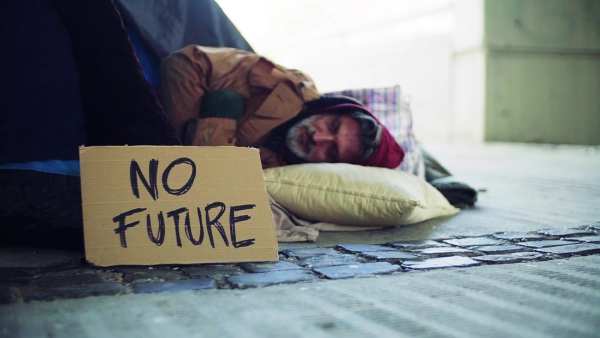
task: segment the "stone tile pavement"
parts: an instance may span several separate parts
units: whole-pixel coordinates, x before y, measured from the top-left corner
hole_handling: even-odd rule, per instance
[[[89,266],[80,256],[75,254],[49,264],[34,266],[17,266],[9,267],[4,264],[0,268],[0,304],[78,298],[101,295],[114,295],[136,293],[153,293],[211,289],[243,289],[281,284],[366,277],[384,274],[398,274],[442,268],[463,268],[473,266],[559,259],[576,255],[591,255],[600,253],[600,223],[581,225],[577,228],[544,230],[525,232],[500,232],[485,236],[449,238],[432,240],[391,242],[377,245],[353,244],[340,244],[333,247],[300,247],[281,250],[279,262],[142,267],[138,266],[122,266],[103,268]]]

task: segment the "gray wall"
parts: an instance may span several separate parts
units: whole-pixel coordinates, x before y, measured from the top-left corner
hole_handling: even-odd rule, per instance
[[[484,6],[484,45],[486,53],[484,141],[528,142],[600,145],[600,1],[594,0],[486,0]]]

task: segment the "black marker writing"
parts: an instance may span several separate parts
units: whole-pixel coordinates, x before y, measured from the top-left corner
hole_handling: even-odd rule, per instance
[[[162,181],[164,189],[171,195],[182,195],[186,193],[192,187],[196,174],[196,165],[191,159],[187,158],[178,158],[169,164],[169,165],[165,170],[162,176]],[[171,171],[174,167],[181,164],[187,164],[191,166],[192,171],[188,180],[181,188],[177,189],[171,189],[168,184],[168,178]]]
[[[213,241],[212,228],[213,224],[221,236],[226,246],[229,246],[229,242],[225,233],[224,227],[219,221],[219,220],[225,211],[226,207],[224,203],[220,202],[215,202],[206,206],[205,209],[206,224],[210,242],[212,247],[215,248],[214,239]],[[218,215],[214,219],[210,220],[209,211],[215,208],[220,208]]]
[[[185,229],[186,235],[187,237],[193,245],[198,245],[202,244],[204,237],[204,231],[202,217],[200,208],[198,206],[197,211],[199,223],[199,229],[200,231],[198,240],[195,240],[193,235],[192,232],[191,225],[188,223],[186,224]]]
[[[121,246],[126,249],[127,246],[125,232],[128,228],[131,228],[139,224],[139,221],[135,221],[130,223],[125,223],[125,218],[127,217],[146,210],[146,208],[137,208],[122,213],[118,215],[113,218],[113,222],[117,223],[120,225],[114,229],[115,233],[119,234],[120,238]]]
[[[246,247],[254,244],[255,238],[244,240],[238,242],[237,239],[235,226],[236,224],[250,219],[251,217],[247,215],[234,216],[237,211],[252,209],[257,206],[254,204],[247,204],[245,205],[232,206],[230,209],[230,215],[229,219],[230,227],[230,234],[232,242],[234,248]]]
[[[196,165],[191,159],[183,157],[175,160],[170,163],[162,174],[162,186],[167,193],[177,196],[187,193],[193,185],[196,175]],[[132,160],[130,164],[130,183],[133,195],[139,200],[140,196],[138,183],[140,180],[154,201],[158,199],[158,193],[157,178],[159,166],[159,162],[156,158],[149,161],[148,170],[148,178],[145,176],[136,160]],[[174,167],[182,164],[186,164],[190,166],[191,170],[190,176],[187,181],[182,187],[174,189],[170,187],[168,181],[171,171]]]
[[[158,160],[154,159],[149,161],[149,183],[138,164],[135,160],[131,160],[130,169],[130,182],[133,194],[139,199],[140,198],[138,186],[138,178],[140,179],[147,190],[155,201],[158,197],[157,180],[158,164]]]
[[[163,212],[161,212],[163,211],[159,212],[158,217],[159,222],[158,229],[156,237],[154,236],[151,224],[151,218],[149,213],[147,216],[147,228],[148,236],[151,242],[155,243],[157,246],[161,246],[164,242],[165,232],[165,222]]]
[[[181,247],[182,245],[179,229],[179,214],[184,213],[186,213],[185,219],[185,223],[188,227],[190,223],[190,219],[188,209],[184,207],[178,209],[171,211],[167,213],[167,217],[172,217],[174,221],[176,240],[176,242],[177,246]]]

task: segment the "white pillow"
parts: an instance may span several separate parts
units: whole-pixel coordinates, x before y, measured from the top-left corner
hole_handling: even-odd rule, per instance
[[[423,179],[402,171],[341,163],[312,163],[264,169],[264,176],[267,190],[271,197],[294,214],[310,220],[348,225],[369,226],[394,226],[411,224],[437,217],[457,214],[459,210],[451,205],[441,193]]]

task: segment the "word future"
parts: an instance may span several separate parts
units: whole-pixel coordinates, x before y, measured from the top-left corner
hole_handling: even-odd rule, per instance
[[[196,206],[197,222],[194,226],[198,225],[198,237],[194,235],[189,207],[182,207],[167,211],[159,211],[156,216],[158,223],[157,230],[153,231],[152,220],[152,215],[144,212],[148,209],[141,207],[132,209],[119,214],[111,219],[119,226],[113,230],[120,236],[120,241],[123,248],[127,247],[126,231],[138,225],[145,214],[146,228],[149,240],[159,246],[165,242],[165,230],[167,223],[174,227],[176,246],[183,247],[180,229],[183,226],[186,237],[192,245],[201,245],[205,237],[205,226],[211,246],[215,249],[215,245],[212,228],[216,229],[224,244],[229,247],[230,243],[221,220],[227,209],[227,205],[219,200],[207,205],[202,209]],[[176,196],[181,196],[187,193],[193,186],[196,176],[196,165],[190,158],[178,158],[167,166],[162,175],[162,187],[166,193]],[[155,202],[159,199],[159,191],[157,181],[159,164],[158,160],[154,159],[149,162],[148,180],[136,161],[132,160],[130,164],[130,182],[133,195],[138,199],[140,198],[138,182],[141,182]],[[241,222],[250,220],[252,216],[238,213],[255,208],[256,204],[244,204],[242,205],[234,205],[229,207],[229,236],[231,240],[231,244],[235,249],[254,245],[255,239],[238,240],[236,234],[236,226]],[[179,165],[187,165],[191,167],[191,173],[187,181],[183,186],[176,188],[169,186],[169,177],[171,170]]]

